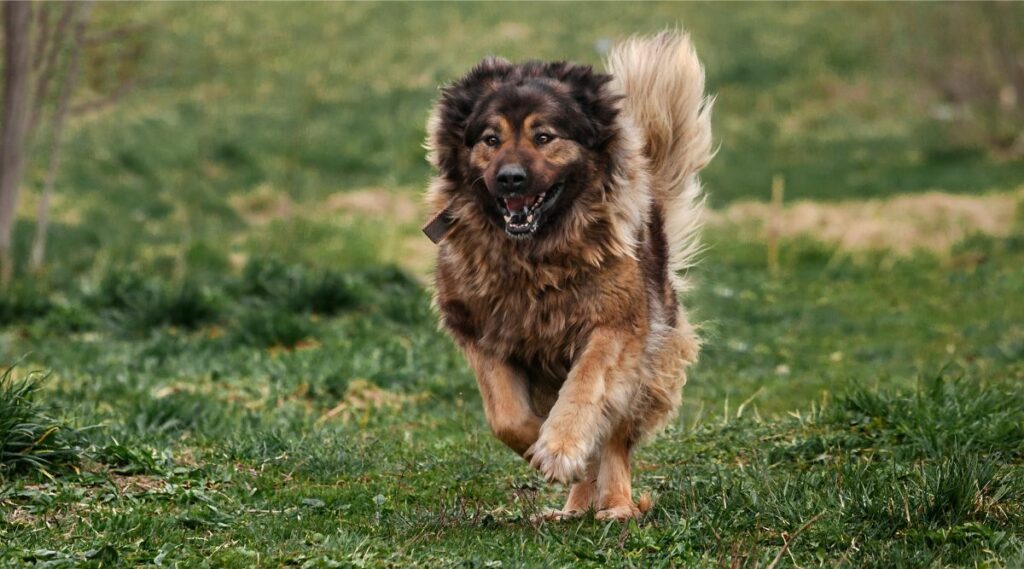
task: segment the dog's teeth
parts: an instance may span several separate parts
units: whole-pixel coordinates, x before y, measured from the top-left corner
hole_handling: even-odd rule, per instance
[[[512,216],[510,215],[506,215],[504,216],[503,216],[506,223],[507,223],[511,220]]]
[[[527,216],[527,223],[532,223],[533,221],[533,215],[532,213]]]

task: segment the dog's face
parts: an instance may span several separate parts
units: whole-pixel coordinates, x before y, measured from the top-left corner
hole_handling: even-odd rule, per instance
[[[541,238],[554,233],[559,222],[587,191],[599,191],[607,144],[616,131],[617,98],[605,91],[609,76],[594,73],[590,67],[561,63],[529,63],[516,65],[500,60],[486,60],[465,77],[444,90],[439,106],[440,125],[433,140],[438,154],[437,163],[442,175],[457,183],[457,190],[472,197],[494,226],[513,238]]]
[[[567,185],[586,157],[586,148],[571,138],[559,124],[565,122],[562,110],[542,93],[523,93],[521,88],[511,87],[482,109],[469,126],[469,170],[471,175],[480,180],[500,213],[506,233],[513,236],[532,236],[553,214],[564,208],[556,208]]]

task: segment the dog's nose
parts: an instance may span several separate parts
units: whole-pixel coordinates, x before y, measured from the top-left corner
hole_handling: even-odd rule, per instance
[[[504,194],[508,194],[520,192],[525,188],[528,176],[526,172],[519,164],[508,164],[501,167],[497,175],[497,180],[500,192]]]

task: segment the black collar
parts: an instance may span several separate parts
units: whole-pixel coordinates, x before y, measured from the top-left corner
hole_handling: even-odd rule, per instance
[[[451,229],[454,224],[454,219],[451,214],[450,207],[446,207],[427,222],[422,228],[423,233],[434,243],[437,244],[444,238]]]

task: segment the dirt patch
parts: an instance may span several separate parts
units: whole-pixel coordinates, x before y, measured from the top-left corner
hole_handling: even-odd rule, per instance
[[[1013,192],[982,195],[959,195],[936,192],[865,201],[829,203],[798,201],[786,205],[779,211],[770,204],[762,202],[739,202],[723,210],[710,212],[708,221],[711,226],[733,228],[748,237],[763,238],[770,232],[776,232],[780,238],[810,237],[838,245],[840,249],[852,251],[875,249],[885,249],[904,254],[920,248],[938,252],[947,252],[951,246],[972,233],[981,233],[1004,237],[1012,232],[1017,222],[1017,208],[1024,196],[1023,189]]]
[[[524,24],[512,21],[506,21],[500,23],[497,28],[497,36],[503,39],[517,41],[526,40],[531,34],[531,28]]]
[[[268,184],[262,184],[249,193],[232,196],[229,201],[236,212],[250,224],[258,226],[267,225],[273,221],[288,218],[293,214],[295,208],[289,196],[283,192],[276,191]]]
[[[18,506],[7,511],[4,517],[5,523],[13,525],[22,525],[31,526],[35,525],[40,518],[26,509]]]
[[[368,188],[362,190],[334,193],[324,201],[324,211],[341,215],[377,217],[385,217],[396,223],[409,223],[417,220],[421,214],[421,205],[407,192],[390,191],[382,188]]]
[[[125,494],[132,495],[158,492],[166,488],[167,484],[164,480],[155,477],[144,475],[122,475],[114,473],[108,474],[110,480],[118,490],[120,494]]]
[[[331,420],[340,420],[343,424],[355,419],[361,425],[367,423],[374,412],[383,411],[390,413],[398,411],[406,404],[413,404],[423,399],[425,395],[411,395],[383,389],[364,379],[356,379],[349,384],[345,394],[340,403],[320,417],[319,422]]]
[[[320,215],[327,213],[341,217],[353,218],[377,218],[387,223],[410,228],[418,228],[425,219],[424,207],[418,199],[419,193],[412,189],[398,190],[390,190],[382,188],[367,188],[362,190],[335,193],[328,197],[318,211]],[[415,276],[420,277],[428,275],[433,266],[436,246],[417,230],[402,231],[396,262]]]

